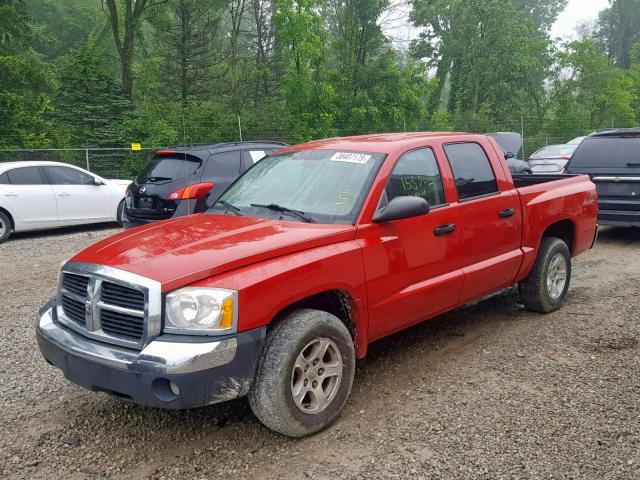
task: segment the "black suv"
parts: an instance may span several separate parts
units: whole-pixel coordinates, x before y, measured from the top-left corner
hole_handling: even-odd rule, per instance
[[[202,212],[210,208],[230,184],[255,163],[267,155],[288,145],[280,142],[255,141],[243,142],[178,146],[159,150],[151,156],[147,165],[130,186],[127,193],[123,218],[125,228],[160,220]]]
[[[640,226],[640,128],[632,129],[611,129],[599,131],[587,137],[576,150],[566,167],[567,172],[571,174],[589,174],[592,180],[596,184],[599,198],[599,209],[598,220],[600,225],[619,226]]]

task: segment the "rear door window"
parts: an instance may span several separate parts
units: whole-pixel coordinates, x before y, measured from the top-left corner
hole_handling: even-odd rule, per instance
[[[9,184],[8,174],[6,172],[1,174],[0,175],[0,184]]]
[[[47,167],[43,167],[52,185],[92,185],[96,181],[94,177],[83,172],[69,167],[53,166],[49,166]]]
[[[159,183],[178,180],[193,176],[198,170],[202,163],[199,158],[188,155],[181,155],[177,154],[174,156],[156,156],[151,159],[145,168],[140,174],[137,179],[138,183]]]
[[[573,173],[599,173],[640,174],[640,135],[628,136],[616,136],[588,137],[580,144],[568,166],[568,172]]]
[[[498,188],[495,176],[489,160],[483,148],[478,143],[458,143],[454,144],[445,145],[444,149],[453,172],[458,193],[459,200],[463,200],[486,195],[498,192]]]
[[[38,167],[24,167],[20,168],[16,168],[9,171],[7,173],[10,183],[14,185],[41,185],[46,183],[42,176]]]

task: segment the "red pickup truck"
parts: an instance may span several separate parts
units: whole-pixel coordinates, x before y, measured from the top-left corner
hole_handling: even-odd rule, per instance
[[[260,161],[230,186],[209,212],[140,227],[105,239],[77,254],[61,267],[58,296],[39,311],[36,337],[43,356],[74,383],[152,407],[192,408],[247,395],[255,415],[269,428],[296,438],[321,430],[335,420],[350,394],[357,359],[364,358],[369,343],[495,291],[518,284],[524,306],[541,313],[559,309],[567,293],[571,276],[571,258],[590,248],[596,239],[597,193],[588,176],[511,176],[496,141],[480,134],[405,133],[329,139],[286,148]]]

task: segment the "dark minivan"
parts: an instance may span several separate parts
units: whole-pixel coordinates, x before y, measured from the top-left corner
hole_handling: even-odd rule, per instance
[[[266,141],[190,145],[171,147],[157,151],[131,185],[126,196],[123,220],[126,228],[155,221],[202,212],[211,207],[229,185],[254,164],[274,151],[287,146],[285,143]]]
[[[632,129],[614,129],[599,131],[587,137],[579,146],[566,167],[567,172],[571,174],[589,174],[592,180],[596,184],[599,198],[599,209],[598,220],[600,225],[617,226],[631,226],[640,227],[640,128]]]

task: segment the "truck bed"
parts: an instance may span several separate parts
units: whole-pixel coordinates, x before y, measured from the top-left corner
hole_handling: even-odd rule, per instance
[[[539,174],[535,175],[531,174],[514,174],[512,176],[515,188],[517,188],[540,184],[546,183],[554,181],[561,180],[578,176],[579,175],[557,174]]]

